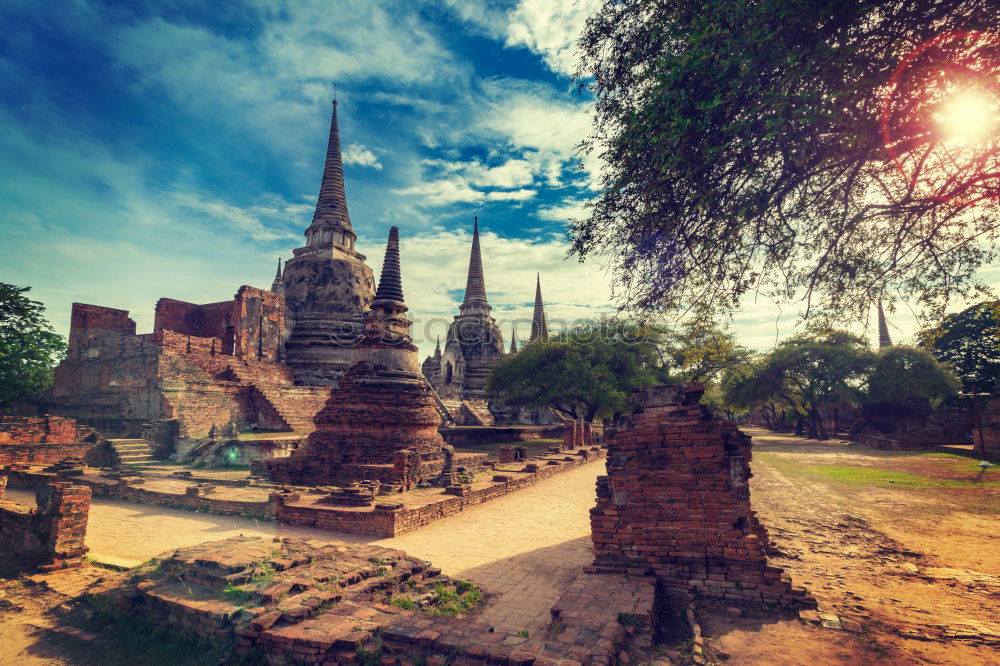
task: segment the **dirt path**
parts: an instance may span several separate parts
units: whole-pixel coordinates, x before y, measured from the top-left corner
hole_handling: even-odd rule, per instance
[[[1000,516],[988,513],[967,514],[957,508],[946,491],[910,493],[901,490],[820,482],[810,472],[810,465],[893,467],[884,453],[833,443],[817,443],[754,430],[753,503],[780,554],[772,562],[787,569],[796,583],[806,586],[820,602],[820,612],[831,612],[863,628],[856,645],[829,637],[795,649],[795,642],[810,639],[791,623],[765,625],[753,633],[735,623],[715,622],[716,646],[732,656],[731,664],[802,663],[877,663],[1000,664],[1000,578],[996,566],[1000,553]]]

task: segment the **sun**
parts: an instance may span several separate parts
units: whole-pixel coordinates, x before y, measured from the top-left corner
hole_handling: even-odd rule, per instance
[[[952,96],[940,106],[936,119],[943,133],[950,139],[983,140],[990,136],[998,128],[998,110],[996,102],[991,96],[973,91],[966,91]]]

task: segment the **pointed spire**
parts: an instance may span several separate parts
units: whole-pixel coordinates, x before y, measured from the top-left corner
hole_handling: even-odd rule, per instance
[[[435,350],[434,355],[435,358],[440,358],[441,356],[440,335],[437,336],[437,341]]]
[[[282,294],[284,293],[284,286],[281,267],[282,265],[282,259],[279,257],[275,276],[271,288],[271,292]]]
[[[529,344],[537,339],[543,342],[547,342],[548,334],[547,323],[542,300],[540,284],[540,275],[536,273],[536,290],[531,332],[529,340]]]
[[[516,334],[516,328],[512,323],[511,342],[509,353],[512,355],[518,353],[518,350]]]
[[[338,102],[334,99],[328,145],[321,185],[312,223],[310,228],[323,227],[347,231],[354,236],[347,206],[337,111]],[[310,244],[322,241],[315,241],[310,237]]]
[[[491,309],[487,300],[481,255],[478,222],[478,215],[474,219],[474,230],[467,279],[467,286],[461,310],[464,314],[468,307],[487,310]]]
[[[378,287],[375,295],[374,302],[385,301],[394,301],[402,304],[404,300],[402,289],[399,250],[399,227],[393,226],[390,230]]]
[[[881,348],[890,347],[892,343],[883,306],[881,300],[878,303],[878,319],[879,347]]]

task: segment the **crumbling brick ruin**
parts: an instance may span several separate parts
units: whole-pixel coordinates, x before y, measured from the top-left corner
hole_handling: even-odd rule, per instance
[[[270,430],[311,429],[311,418],[327,399],[328,388],[294,387],[290,369],[278,360],[285,323],[283,296],[243,285],[231,301],[200,306],[164,298],[158,303],[153,334],[135,335],[135,325],[126,312],[93,305],[74,304],[67,357],[56,369],[53,387],[46,398],[45,407],[55,413],[73,416],[111,436],[140,438],[150,423],[174,422],[179,437],[206,437],[215,425],[218,430],[231,423],[247,428],[252,424]]]
[[[46,415],[42,417],[0,416],[0,466],[12,463],[20,463],[36,465],[48,465],[67,458],[76,458],[85,459],[93,463],[103,462],[99,455],[90,455],[98,444],[93,435],[93,431],[89,428],[77,425],[74,419]]]
[[[53,482],[40,487],[36,492],[37,509],[2,499],[8,477],[0,475],[0,557],[19,565],[49,570],[81,565],[88,548],[84,545],[92,490],[88,486],[76,485],[63,481]]]
[[[751,508],[749,488],[750,437],[740,432],[735,424],[717,419],[699,402],[705,387],[693,384],[641,388],[633,393],[634,412],[623,425],[607,433],[607,475],[598,478],[596,507],[590,510],[595,557],[591,572],[653,573],[666,590],[738,602],[766,603],[790,607],[812,605],[803,588],[793,588],[782,570],[767,564],[768,536]]]

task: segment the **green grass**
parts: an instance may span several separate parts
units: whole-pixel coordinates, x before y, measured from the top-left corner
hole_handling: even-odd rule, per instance
[[[964,479],[939,479],[904,471],[896,471],[879,467],[826,464],[803,464],[778,456],[762,454],[761,458],[779,471],[785,474],[810,476],[817,479],[843,485],[859,486],[864,485],[885,488],[1000,488],[1000,469],[995,468],[988,470],[978,482],[974,480],[979,471],[977,464],[970,460],[970,464],[957,471],[969,477]]]

